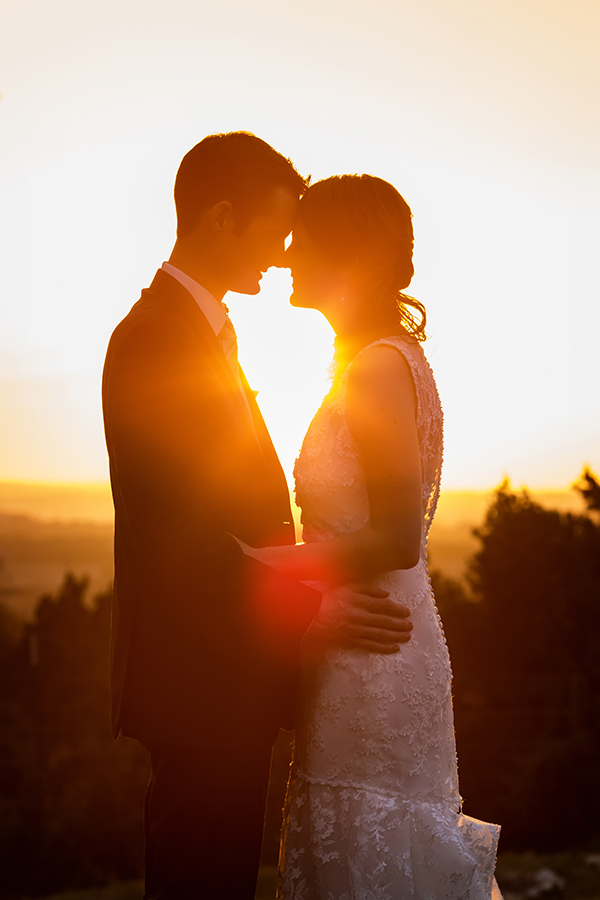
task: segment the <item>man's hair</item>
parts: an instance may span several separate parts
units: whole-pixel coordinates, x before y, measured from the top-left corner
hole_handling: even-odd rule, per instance
[[[267,143],[249,132],[231,132],[207,136],[190,150],[183,158],[176,176],[174,195],[177,214],[177,237],[185,236],[195,228],[203,212],[225,199],[231,203],[235,214],[237,227],[242,228],[264,208],[265,201],[276,188],[284,188],[299,197],[305,192],[308,182],[298,172],[291,161],[279,153]]]

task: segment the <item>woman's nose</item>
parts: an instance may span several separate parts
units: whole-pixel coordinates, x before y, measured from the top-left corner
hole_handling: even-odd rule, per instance
[[[289,262],[287,258],[287,251],[283,245],[273,253],[271,265],[278,268],[289,267]]]

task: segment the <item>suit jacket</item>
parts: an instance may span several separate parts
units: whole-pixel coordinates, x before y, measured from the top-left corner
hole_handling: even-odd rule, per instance
[[[114,733],[134,737],[146,744],[163,743],[196,746],[225,745],[242,733],[246,740],[263,741],[292,723],[299,643],[319,607],[320,594],[245,556],[231,534],[254,546],[294,542],[294,532],[286,481],[254,397],[243,379],[250,412],[213,331],[191,294],[166,272],[159,270],[152,284],[112,334],[103,375],[103,405],[115,514],[115,572],[111,645],[111,702]]]

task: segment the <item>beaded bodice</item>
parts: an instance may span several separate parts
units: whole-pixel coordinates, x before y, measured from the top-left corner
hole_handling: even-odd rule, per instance
[[[303,534],[306,541],[328,539],[336,534],[352,532],[369,523],[369,503],[360,454],[346,421],[345,415],[347,384],[351,363],[336,379],[311,423],[295,466],[296,500],[302,511]],[[378,345],[386,345],[396,348],[409,364],[414,381],[417,405],[416,417],[421,463],[423,518],[421,558],[425,560],[427,538],[439,495],[443,447],[443,414],[433,374],[420,345],[414,340],[395,335],[377,341],[362,349],[361,354]]]

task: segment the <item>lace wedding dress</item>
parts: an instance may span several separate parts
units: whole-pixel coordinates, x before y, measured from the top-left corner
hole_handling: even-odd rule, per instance
[[[501,897],[493,876],[500,827],[461,814],[452,712],[450,661],[427,570],[426,541],[438,498],[442,457],[442,412],[433,376],[419,344],[397,335],[375,342],[394,347],[406,358],[414,378],[422,475],[423,521],[420,562],[413,568],[380,575],[376,582],[410,610],[414,628],[411,639],[397,654],[384,656],[343,649],[330,650],[317,666],[307,667],[303,674],[294,759],[287,793],[278,887],[278,900],[481,900]],[[359,529],[369,522],[369,503],[359,451],[344,418],[348,369],[337,378],[311,424],[295,467],[297,502],[301,505],[304,541],[323,540]]]

